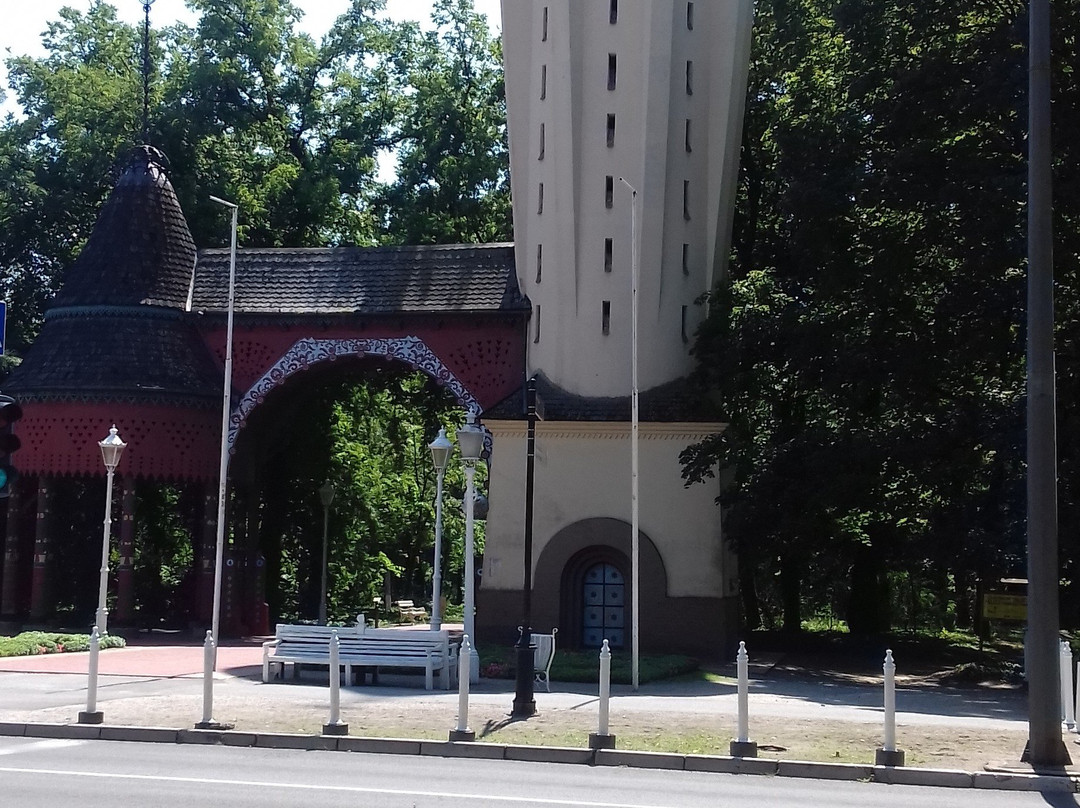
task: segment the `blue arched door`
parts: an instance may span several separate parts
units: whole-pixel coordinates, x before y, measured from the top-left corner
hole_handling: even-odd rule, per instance
[[[624,644],[625,622],[625,578],[618,568],[608,563],[598,563],[588,568],[584,574],[583,595],[583,646],[599,648],[605,638],[611,648],[622,648]]]

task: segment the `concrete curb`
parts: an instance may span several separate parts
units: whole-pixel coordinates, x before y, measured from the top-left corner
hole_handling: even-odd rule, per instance
[[[869,782],[940,787],[1080,793],[1080,777],[952,770],[909,767],[896,768],[863,764],[845,764],[763,758],[749,758],[603,749],[599,750],[571,747],[552,747],[425,740],[316,735],[128,726],[0,722],[0,736],[123,741],[154,743],[183,743],[270,748],[509,760],[673,770]]]

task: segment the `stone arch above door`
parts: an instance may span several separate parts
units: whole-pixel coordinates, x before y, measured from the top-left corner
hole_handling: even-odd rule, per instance
[[[237,436],[250,414],[272,391],[286,382],[289,378],[318,364],[344,358],[376,357],[401,362],[414,369],[423,371],[438,384],[446,388],[467,412],[478,416],[482,409],[477,399],[442,361],[420,338],[413,336],[398,338],[344,339],[300,339],[244,394],[230,415],[228,442],[230,452],[234,452]]]
[[[560,641],[571,647],[580,647],[583,639],[582,621],[584,576],[588,569],[598,563],[615,564],[626,576],[625,594],[628,638],[632,592],[631,547],[631,525],[625,521],[611,518],[597,517],[579,521],[563,528],[545,545],[537,561],[534,577],[534,590],[545,595],[536,599],[544,604],[536,610],[534,625],[545,628],[550,624],[560,629]],[[651,605],[666,600],[668,587],[666,568],[656,546],[646,534],[639,533],[641,609],[642,620]]]

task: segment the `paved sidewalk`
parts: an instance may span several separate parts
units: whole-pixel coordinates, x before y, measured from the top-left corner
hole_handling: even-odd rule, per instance
[[[956,785],[977,785],[972,772],[995,760],[1016,759],[1026,737],[1026,695],[1009,688],[898,687],[899,744],[909,749],[909,762],[969,771],[918,779],[915,766],[898,773],[872,772],[873,749],[880,744],[881,687],[828,675],[798,675],[758,668],[751,683],[751,731],[764,750],[759,763],[743,761],[741,771],[795,771],[781,759],[790,748],[815,761],[803,776],[847,776],[940,784],[943,777]],[[203,650],[200,644],[174,644],[107,649],[100,654],[98,703],[110,725],[176,728],[156,731],[155,739],[189,740],[208,737],[190,733],[203,707]],[[237,734],[218,737],[218,742],[324,748],[319,729],[328,718],[327,674],[313,669],[298,681],[261,683],[261,644],[252,642],[219,647],[214,689],[214,718],[236,724]],[[649,749],[650,736],[701,735],[705,753],[724,753],[735,724],[736,696],[733,684],[682,680],[643,685],[637,694],[627,686],[612,686],[612,732],[620,736],[619,748]],[[85,703],[88,653],[0,659],[0,734],[72,733],[77,737],[128,737],[117,728],[110,732],[72,724]],[[483,679],[472,688],[469,718],[480,740],[498,740],[499,755],[539,754],[537,745],[575,747],[574,760],[583,754],[587,734],[596,730],[596,685],[553,683],[553,693],[536,692],[539,716],[526,722],[511,722],[507,716],[513,696],[513,681]],[[383,675],[378,685],[342,689],[342,713],[352,736],[416,738],[412,745],[457,754],[444,741],[456,720],[457,691],[423,690],[422,677]],[[658,758],[677,768],[692,767],[691,756],[675,754]],[[823,736],[808,753],[804,736]],[[507,752],[523,742],[532,752]],[[975,744],[965,759],[957,750]],[[1030,788],[1046,779],[1022,780]],[[822,775],[820,765],[840,767]]]

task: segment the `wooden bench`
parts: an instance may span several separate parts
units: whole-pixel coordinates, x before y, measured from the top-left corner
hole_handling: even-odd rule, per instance
[[[353,667],[370,668],[377,674],[379,667],[410,668],[423,668],[425,673],[425,688],[432,691],[434,674],[438,671],[443,689],[450,689],[456,662],[456,646],[451,643],[449,632],[444,630],[436,631],[416,629],[368,629],[360,636],[341,646],[341,660],[346,670],[346,681],[352,682]]]
[[[262,682],[270,682],[272,666],[280,666],[281,677],[284,678],[285,663],[292,663],[294,677],[298,675],[299,667],[304,664],[329,666],[329,652],[332,633],[337,631],[343,652],[346,644],[360,636],[366,631],[364,625],[342,626],[330,626],[277,624],[274,640],[263,643],[263,659]]]
[[[376,674],[379,667],[424,668],[426,689],[432,690],[434,674],[438,670],[444,690],[450,688],[456,660],[456,647],[451,644],[449,632],[403,629],[367,629],[360,625],[336,627],[277,624],[275,639],[263,644],[263,682],[270,682],[272,666],[280,665],[283,679],[285,663],[292,663],[295,677],[299,667],[305,664],[329,666],[331,634],[336,630],[339,640],[339,662],[345,671],[347,683],[352,682],[355,668],[370,669]]]

